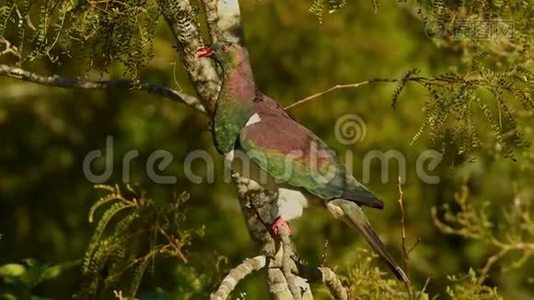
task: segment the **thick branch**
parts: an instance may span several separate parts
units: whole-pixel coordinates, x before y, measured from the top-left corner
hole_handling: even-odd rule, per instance
[[[198,28],[195,13],[188,0],[159,0],[159,4],[162,12],[174,35],[179,47],[179,51],[185,67],[201,100],[209,115],[213,114],[215,108],[215,104],[220,87],[220,80],[215,68],[210,59],[197,57],[196,53],[199,48],[204,46],[204,42]]]
[[[243,32],[242,31],[239,4],[237,0],[217,0],[217,8],[218,16],[217,23],[219,38],[225,41],[242,44],[244,44]]]
[[[237,284],[247,276],[253,272],[262,268],[266,265],[266,256],[256,256],[256,257],[249,259],[244,260],[241,264],[231,270],[227,276],[223,280],[219,286],[216,292],[210,295],[210,300],[223,300],[227,298],[234,289]]]
[[[65,78],[57,75],[45,76],[34,73],[18,68],[12,67],[5,65],[0,65],[0,76],[8,77],[44,85],[65,88],[96,89],[119,88],[134,90],[140,90],[174,100],[182,102],[202,112],[206,112],[197,98],[175,90],[165,86],[151,83],[140,83],[130,80],[84,80]]]
[[[277,242],[271,235],[269,231],[270,224],[275,220],[277,210],[275,202],[277,198],[276,194],[264,189],[254,181],[234,173],[232,177],[237,188],[241,206],[250,234],[258,249],[269,258],[266,268],[269,282],[269,292],[272,299],[295,299],[294,295],[298,294],[303,291],[302,299],[313,299],[310,288],[305,279],[291,273],[296,269],[296,265],[292,257],[294,256],[293,247],[286,246],[290,244],[289,237],[283,238],[284,242]]]
[[[341,300],[348,300],[348,295],[347,291],[335,273],[330,268],[326,267],[314,267],[301,264],[297,264],[298,269],[300,274],[311,282],[321,282],[325,284],[328,288],[330,292],[334,299]]]
[[[206,15],[206,21],[210,33],[211,41],[214,43],[218,41],[221,37],[221,33],[218,24],[218,19],[219,19],[217,10],[218,2],[217,0],[202,0],[204,11]]]
[[[330,268],[324,267],[319,267],[318,269],[322,274],[321,280],[329,289],[334,298],[340,300],[347,300],[348,298],[347,290],[346,290],[337,276]]]
[[[290,291],[294,299],[298,300],[302,299],[300,286],[297,286],[296,280],[298,278],[292,272],[297,272],[295,263],[292,259],[293,251],[293,246],[292,246],[288,231],[283,226],[279,230],[282,246],[282,272],[285,278]]]

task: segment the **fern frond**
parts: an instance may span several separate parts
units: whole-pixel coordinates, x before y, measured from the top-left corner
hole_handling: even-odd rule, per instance
[[[132,272],[132,276],[130,282],[129,291],[129,295],[133,296],[136,295],[138,289],[142,278],[148,265],[151,259],[145,258],[138,263],[134,266],[134,270]]]
[[[109,203],[113,201],[119,201],[119,200],[115,194],[110,194],[103,197],[102,197],[90,207],[89,214],[89,222],[92,223],[94,219],[94,214],[97,209],[103,205]]]
[[[83,268],[84,272],[88,271],[89,266],[93,257],[95,250],[106,227],[110,221],[116,214],[125,209],[131,208],[132,207],[121,202],[113,204],[107,209],[99,220],[98,224],[92,237],[84,258],[83,264]]]
[[[391,105],[394,110],[396,108],[396,104],[401,93],[404,88],[412,77],[413,77],[419,73],[419,70],[416,68],[412,68],[402,76],[403,77],[399,80],[397,85],[393,93],[391,100]]]

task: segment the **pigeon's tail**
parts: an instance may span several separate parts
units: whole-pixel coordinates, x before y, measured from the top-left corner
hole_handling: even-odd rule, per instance
[[[410,283],[409,279],[401,268],[387,251],[384,245],[369,223],[360,206],[355,203],[348,200],[338,199],[327,202],[327,206],[332,214],[336,217],[342,219],[352,227],[362,233],[367,241],[373,249],[388,265],[395,276],[400,280],[408,284]]]
[[[364,206],[370,207],[372,208],[383,209],[384,205],[383,201],[378,198],[368,190],[363,187],[359,187],[352,189],[343,191],[343,192],[340,198],[351,201],[359,205]]]

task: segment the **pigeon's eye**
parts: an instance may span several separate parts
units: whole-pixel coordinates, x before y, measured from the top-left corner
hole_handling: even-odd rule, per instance
[[[222,46],[221,50],[225,52],[226,50],[227,52],[227,47],[226,46]]]

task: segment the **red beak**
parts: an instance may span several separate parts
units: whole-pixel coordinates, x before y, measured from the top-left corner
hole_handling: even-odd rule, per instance
[[[216,50],[212,48],[208,47],[202,47],[197,50],[197,56],[201,58],[204,57],[209,57],[215,54]]]

